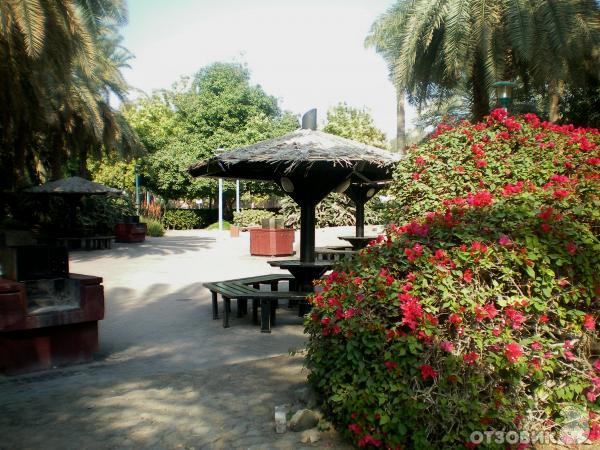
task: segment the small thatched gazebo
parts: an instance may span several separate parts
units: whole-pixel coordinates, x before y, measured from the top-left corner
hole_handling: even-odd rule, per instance
[[[122,192],[117,189],[109,187],[99,183],[90,181],[80,177],[70,177],[48,182],[42,185],[27,189],[25,192],[39,194],[72,195],[82,196],[83,195],[95,195],[118,194],[122,194]]]
[[[199,161],[188,168],[190,175],[222,178],[275,181],[285,193],[297,202],[301,209],[300,244],[300,259],[304,262],[314,262],[315,236],[315,206],[329,193],[333,191],[344,192],[353,182],[366,186],[375,182],[390,179],[395,163],[400,159],[397,155],[378,148],[316,130],[316,110],[312,110],[303,117],[303,128],[280,137],[259,142],[255,144],[222,153],[208,160]]]

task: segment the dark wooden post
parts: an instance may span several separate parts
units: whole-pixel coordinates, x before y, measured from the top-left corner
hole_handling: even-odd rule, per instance
[[[305,198],[301,202],[300,206],[301,212],[300,235],[300,260],[303,262],[314,262],[315,258],[315,207],[316,205],[313,199]]]

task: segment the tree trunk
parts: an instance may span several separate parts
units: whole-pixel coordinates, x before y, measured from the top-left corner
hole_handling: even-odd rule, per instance
[[[484,69],[483,58],[481,54],[477,51],[473,65],[472,78],[473,100],[472,113],[474,122],[478,122],[482,120],[485,115],[489,114],[490,111],[489,96],[486,86],[485,67]]]
[[[406,154],[405,153],[406,140],[405,107],[405,100],[404,93],[403,89],[397,87],[396,91],[397,95],[397,124],[396,147],[396,151],[402,155]]]
[[[550,95],[549,118],[550,122],[557,122],[560,118],[560,113],[559,109],[560,103],[560,99],[563,94],[564,90],[564,81],[560,80],[551,82],[550,87],[549,85]]]

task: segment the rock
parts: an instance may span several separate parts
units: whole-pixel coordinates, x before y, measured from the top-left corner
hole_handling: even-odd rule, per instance
[[[307,409],[303,409],[298,411],[294,414],[290,420],[289,425],[290,430],[297,432],[304,431],[312,428],[316,426],[320,419],[320,415],[312,410]]]
[[[321,436],[319,430],[315,428],[313,428],[302,432],[300,436],[300,441],[301,443],[310,444],[318,442],[321,438]]]
[[[295,391],[295,400],[303,404],[309,409],[313,409],[319,404],[318,399],[314,391],[310,387],[306,386],[301,388],[300,388]]]

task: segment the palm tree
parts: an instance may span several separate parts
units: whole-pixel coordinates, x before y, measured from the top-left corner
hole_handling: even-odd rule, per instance
[[[532,86],[538,89],[549,89],[555,97],[559,95],[561,83],[576,79],[582,60],[598,47],[599,37],[598,4],[593,0],[401,0],[375,22],[370,36],[390,66],[396,82],[408,92],[416,103],[423,102],[432,96],[447,95],[464,84],[470,88],[473,118],[479,121],[489,110],[489,96],[491,84],[499,79],[519,77],[530,81]]]
[[[122,0],[6,0],[0,3],[0,101],[3,106],[0,110],[0,144],[1,188],[11,188],[37,179],[41,170],[48,169],[53,177],[59,176],[64,169],[66,161],[79,150],[82,156],[91,148],[97,150],[104,145],[107,149],[122,144],[123,136],[132,137],[134,133],[123,128],[123,122],[109,106],[108,99],[111,92],[122,98],[128,89],[119,71],[125,55],[115,34],[116,27],[126,21],[126,9]]]
[[[395,150],[399,153],[404,154],[406,143],[405,97],[405,89],[397,80],[395,76],[394,64],[399,55],[398,52],[399,47],[395,41],[396,26],[403,21],[406,15],[405,3],[399,2],[396,6],[391,9],[388,15],[383,17],[373,25],[370,33],[365,40],[365,46],[370,47],[374,47],[384,58],[388,66],[390,77],[394,85],[396,92],[396,109],[397,113]]]

